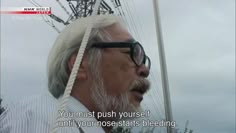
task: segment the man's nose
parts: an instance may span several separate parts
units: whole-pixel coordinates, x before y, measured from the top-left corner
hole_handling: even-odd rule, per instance
[[[149,76],[149,74],[150,70],[143,64],[137,68],[137,74],[140,76],[145,78]]]

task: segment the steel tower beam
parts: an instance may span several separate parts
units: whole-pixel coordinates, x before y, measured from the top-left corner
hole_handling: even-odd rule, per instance
[[[72,19],[77,18],[75,19],[79,18],[89,16],[92,14],[93,8],[96,1],[97,0],[67,0],[69,4],[69,6],[71,9],[73,14],[71,18],[67,21],[70,21]],[[110,6],[103,0],[101,3],[101,6],[99,7],[98,14],[113,14],[114,12]]]

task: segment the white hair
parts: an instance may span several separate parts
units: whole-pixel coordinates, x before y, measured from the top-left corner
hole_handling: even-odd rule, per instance
[[[49,54],[48,59],[47,67],[48,79],[48,87],[50,92],[54,97],[58,98],[64,93],[66,85],[68,81],[69,75],[67,63],[69,59],[73,53],[77,52],[80,46],[84,35],[90,21],[95,21],[93,26],[87,46],[88,49],[92,44],[93,43],[98,41],[102,42],[103,41],[110,41],[111,39],[110,37],[104,29],[105,28],[114,24],[119,24],[123,25],[123,24],[120,18],[116,16],[112,15],[99,15],[97,16],[92,16],[84,18],[81,18],[69,25],[60,33],[55,42]],[[101,50],[97,49],[92,49],[88,51],[88,52],[90,67],[94,66],[98,66],[99,61],[101,57]],[[95,68],[91,69],[92,70]]]

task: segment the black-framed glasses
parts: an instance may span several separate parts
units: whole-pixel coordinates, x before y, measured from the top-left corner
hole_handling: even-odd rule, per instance
[[[142,46],[139,42],[135,41],[133,42],[101,42],[93,43],[91,47],[102,48],[130,48],[130,50],[129,54],[134,63],[139,67],[140,66],[143,64],[150,70],[151,64],[150,58],[146,55],[144,50]]]

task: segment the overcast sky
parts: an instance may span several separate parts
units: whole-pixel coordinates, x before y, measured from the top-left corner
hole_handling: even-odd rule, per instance
[[[186,121],[189,120],[189,128],[193,129],[195,133],[235,133],[235,31],[235,0],[178,0],[173,1],[169,0],[159,0],[160,13],[169,79],[173,115],[179,126],[183,129]],[[1,95],[5,104],[18,101],[23,98],[47,91],[46,63],[47,59],[47,55],[58,33],[44,22],[40,16],[30,15],[1,15]],[[134,34],[143,44],[152,61],[152,67],[150,79],[152,80],[152,93],[148,95],[157,95],[155,103],[149,101],[154,100],[147,96],[145,102],[150,106],[159,106],[163,105],[161,86],[160,70],[156,37],[152,1],[148,0],[127,0],[129,5],[134,4],[129,10],[133,12],[133,17],[140,35]],[[65,17],[65,13],[61,10],[55,1],[40,0],[37,2],[44,6],[48,6],[52,7],[52,12],[61,17]],[[17,0],[13,1],[5,0],[1,0],[1,7],[18,7],[33,6],[25,0]],[[156,107],[163,111],[163,107]],[[155,110],[160,115],[159,111]]]

